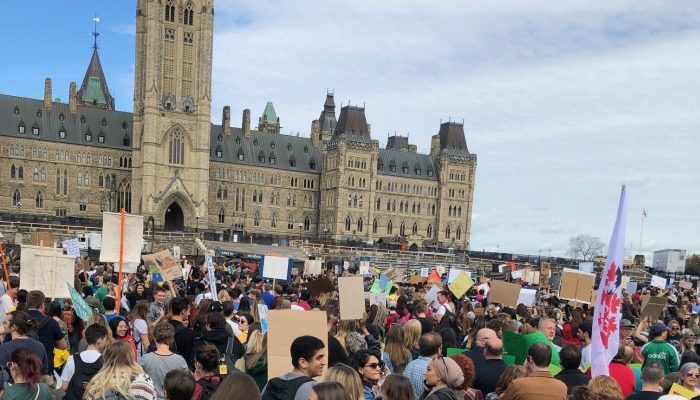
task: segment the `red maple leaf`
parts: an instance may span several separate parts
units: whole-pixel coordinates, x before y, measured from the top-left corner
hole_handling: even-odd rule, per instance
[[[606,350],[608,347],[609,339],[612,334],[616,334],[618,330],[616,322],[621,305],[621,301],[615,289],[610,290],[605,290],[603,293],[600,304],[601,308],[600,313],[598,318],[598,322],[602,344]]]
[[[615,262],[613,261],[610,266],[607,273],[605,280],[605,286],[616,283],[617,279],[617,270],[618,268]]]

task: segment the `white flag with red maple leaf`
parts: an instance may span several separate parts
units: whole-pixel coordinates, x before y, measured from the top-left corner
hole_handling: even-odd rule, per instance
[[[616,221],[609,245],[606,264],[602,274],[596,298],[592,333],[591,354],[596,355],[591,358],[591,373],[593,377],[600,375],[609,375],[609,364],[618,351],[619,341],[619,327],[621,316],[621,281],[624,257],[624,248],[627,214],[626,193],[625,186],[623,185],[620,198]]]

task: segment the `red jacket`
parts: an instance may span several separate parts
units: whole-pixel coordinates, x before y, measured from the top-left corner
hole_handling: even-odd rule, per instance
[[[623,362],[616,361],[612,361],[609,365],[609,374],[619,385],[625,398],[629,397],[633,392],[635,388],[636,384],[636,378],[633,370]]]
[[[580,339],[578,337],[577,332],[572,332],[571,322],[568,322],[563,325],[562,330],[562,335],[564,340],[568,343],[570,343],[576,345],[580,347],[581,345]]]

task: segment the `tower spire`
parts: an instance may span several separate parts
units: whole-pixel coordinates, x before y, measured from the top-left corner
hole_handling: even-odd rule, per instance
[[[98,35],[99,37],[99,33],[97,30],[97,25],[100,21],[100,20],[99,16],[95,13],[94,18],[93,16],[94,28],[92,34],[94,37],[94,41],[93,48],[95,51],[98,49],[97,40]]]

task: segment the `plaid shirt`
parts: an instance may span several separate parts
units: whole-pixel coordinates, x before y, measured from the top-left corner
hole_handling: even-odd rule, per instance
[[[432,358],[428,357],[421,356],[416,359],[410,362],[406,367],[403,373],[410,381],[414,390],[416,398],[420,398],[425,390],[424,377],[427,367]]]

